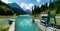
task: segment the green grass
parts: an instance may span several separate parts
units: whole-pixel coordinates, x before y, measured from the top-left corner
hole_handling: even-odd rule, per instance
[[[55,15],[56,14],[56,16],[60,16],[60,14],[57,14],[56,13],[56,10],[52,10],[49,12],[53,15]],[[56,19],[57,25],[60,25],[60,18],[58,19]],[[40,13],[43,14],[48,14],[48,10],[47,10],[43,12]],[[55,23],[53,22],[55,21],[51,20],[52,23]],[[41,16],[38,16],[38,18],[41,18]]]
[[[0,26],[0,31],[8,31],[9,29],[9,27],[7,26]]]
[[[56,19],[57,25],[60,25],[60,18],[58,19]],[[41,18],[40,14],[38,17],[37,15],[37,19],[41,19]],[[54,23],[53,17],[50,21],[52,23]]]
[[[60,19],[55,20],[57,21],[57,25],[60,25]]]
[[[12,18],[17,16],[0,16],[0,20],[2,17],[3,19],[6,18]]]
[[[0,16],[0,22],[4,21],[8,19],[15,18],[17,16]],[[8,31],[9,27],[9,25],[7,26],[8,25],[4,25],[0,23],[0,31]]]
[[[57,25],[60,25],[60,18],[58,19],[56,19]],[[53,23],[54,23],[54,19],[50,19],[50,22]]]

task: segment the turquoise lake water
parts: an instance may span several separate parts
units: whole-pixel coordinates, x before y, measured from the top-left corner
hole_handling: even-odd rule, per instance
[[[17,18],[13,18],[16,20],[16,31],[40,31],[40,30],[36,24],[31,22],[33,21],[32,18],[29,16],[18,16]],[[9,25],[9,21],[7,20],[0,22],[0,26],[3,25],[1,26]]]
[[[29,16],[18,16],[16,19],[16,31],[40,31],[40,30],[36,24],[34,23],[32,23],[32,18]]]

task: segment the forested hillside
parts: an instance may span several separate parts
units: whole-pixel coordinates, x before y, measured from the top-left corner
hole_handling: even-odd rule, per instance
[[[32,15],[37,14],[47,14],[49,10],[51,14],[55,14],[60,16],[60,0],[54,0],[52,3],[52,0],[50,0],[49,6],[47,2],[43,5],[40,6],[42,7],[36,6],[34,6],[34,8],[32,12]]]
[[[9,5],[4,3],[5,2],[0,1],[0,15],[12,15],[16,14],[17,15],[24,14],[26,12],[22,12],[18,11],[21,9],[16,8],[14,8],[10,6]],[[21,10],[21,11],[22,11],[23,10]]]

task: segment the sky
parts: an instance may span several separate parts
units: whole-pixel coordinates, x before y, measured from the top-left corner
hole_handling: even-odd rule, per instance
[[[1,0],[6,3],[6,4],[15,2],[16,3],[22,8],[25,10],[27,10],[27,9],[31,11],[33,5],[34,6],[35,5],[40,6],[45,3],[47,2],[48,3],[51,1],[49,0]],[[52,0],[52,1],[53,1],[54,0]]]

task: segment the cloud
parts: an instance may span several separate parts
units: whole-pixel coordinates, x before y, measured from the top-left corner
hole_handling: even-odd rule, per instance
[[[41,4],[38,6],[41,7]]]
[[[38,4],[41,0],[37,0]]]
[[[48,5],[49,7],[49,2]]]
[[[2,0],[2,2],[7,3],[13,3],[8,1],[8,0]]]
[[[22,9],[23,8],[24,10],[28,10],[32,11],[32,6],[34,6],[32,3],[28,4],[24,3],[20,3],[22,4],[20,5]]]

